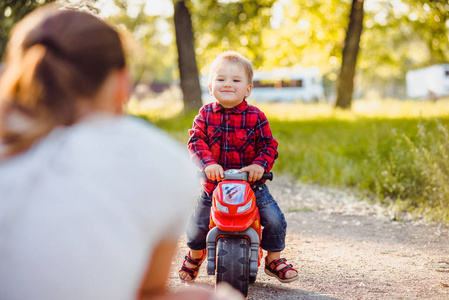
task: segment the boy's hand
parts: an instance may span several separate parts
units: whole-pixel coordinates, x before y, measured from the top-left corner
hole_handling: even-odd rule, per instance
[[[220,181],[223,177],[224,179],[224,171],[221,165],[217,164],[211,164],[204,169],[204,171],[208,179],[213,180]]]
[[[263,167],[257,164],[252,164],[250,165],[245,167],[239,170],[240,174],[242,172],[248,172],[248,181],[250,182],[254,182],[262,178],[263,175],[265,171]]]

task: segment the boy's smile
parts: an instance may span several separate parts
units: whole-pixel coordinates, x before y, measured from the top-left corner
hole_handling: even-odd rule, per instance
[[[217,68],[211,82],[209,85],[209,89],[212,96],[225,108],[231,108],[236,106],[241,103],[244,99],[250,95],[252,85],[248,81],[247,75],[243,67],[235,63],[224,63],[217,67]]]

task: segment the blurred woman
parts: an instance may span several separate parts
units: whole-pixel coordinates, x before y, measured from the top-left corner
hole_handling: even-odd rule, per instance
[[[63,10],[53,6],[44,6],[29,15],[14,28],[7,50],[6,67],[0,81],[0,299],[75,299],[134,299],[141,296],[150,299],[208,299],[212,293],[192,291],[181,294],[168,294],[164,290],[178,237],[183,230],[197,187],[187,154],[183,149],[155,128],[142,120],[121,115],[122,107],[129,94],[129,82],[122,42],[116,30],[91,14],[74,10]]]

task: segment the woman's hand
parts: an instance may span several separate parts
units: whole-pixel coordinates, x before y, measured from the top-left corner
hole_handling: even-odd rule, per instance
[[[263,175],[265,171],[263,167],[257,164],[253,164],[248,166],[247,166],[239,170],[240,174],[242,172],[248,172],[248,182],[254,182],[262,178]]]

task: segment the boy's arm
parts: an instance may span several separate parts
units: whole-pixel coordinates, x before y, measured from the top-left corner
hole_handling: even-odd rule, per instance
[[[257,156],[253,162],[253,164],[259,165],[263,167],[266,173],[270,172],[278,155],[277,149],[278,143],[272,134],[269,124],[268,120],[265,115],[261,110],[258,119],[255,130],[256,136],[256,150]]]
[[[192,129],[189,130],[190,137],[188,141],[188,149],[190,153],[192,161],[203,171],[207,166],[218,163],[214,159],[209,147],[208,143],[208,139],[206,125],[205,120],[204,111],[205,110],[201,109],[198,115],[194,118],[193,125]]]

